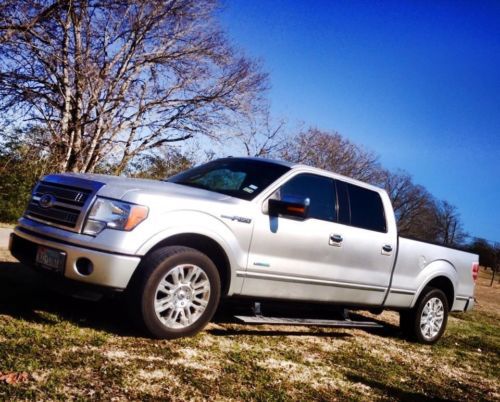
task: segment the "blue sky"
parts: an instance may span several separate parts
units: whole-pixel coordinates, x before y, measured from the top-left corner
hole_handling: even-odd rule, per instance
[[[270,98],[274,117],[287,119],[293,125],[301,122],[327,130],[336,130],[351,140],[378,154],[383,165],[393,170],[401,168],[413,175],[415,182],[424,185],[436,197],[448,200],[459,208],[466,230],[472,235],[500,242],[500,1],[416,1],[372,1],[224,0],[220,16],[221,22],[233,43],[248,55],[260,59],[264,70],[270,74]]]

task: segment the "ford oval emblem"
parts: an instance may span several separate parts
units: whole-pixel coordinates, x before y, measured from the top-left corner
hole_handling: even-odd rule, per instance
[[[49,208],[53,206],[55,201],[55,197],[53,195],[49,194],[45,194],[39,198],[39,205],[43,208]]]

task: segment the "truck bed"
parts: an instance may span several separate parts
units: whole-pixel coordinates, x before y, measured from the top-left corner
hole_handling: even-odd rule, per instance
[[[452,311],[463,311],[467,306],[469,299],[473,297],[474,283],[472,276],[472,264],[478,260],[477,255],[460,250],[431,243],[420,241],[399,236],[398,241],[398,253],[392,278],[390,291],[385,304],[386,307],[398,307],[403,308],[412,307],[416,301],[416,295],[420,294],[422,287],[435,277],[443,275],[451,279],[455,291],[453,296]]]

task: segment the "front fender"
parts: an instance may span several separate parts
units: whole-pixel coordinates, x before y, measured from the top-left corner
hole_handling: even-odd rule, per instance
[[[236,276],[236,271],[240,269],[246,269],[249,247],[251,238],[252,226],[244,223],[230,221],[226,222],[211,215],[203,212],[190,210],[183,211],[175,211],[167,213],[159,219],[157,231],[143,242],[136,251],[136,255],[145,255],[155,246],[162,241],[176,235],[189,233],[206,236],[218,243],[225,253],[228,258],[230,266],[231,286],[229,290],[230,295],[235,291],[239,291],[241,287]]]
[[[453,286],[454,292],[454,296],[458,285],[458,274],[454,266],[449,262],[445,260],[437,260],[429,264],[423,269],[421,271],[415,279],[418,286],[417,290],[413,299],[410,307],[413,308],[425,287],[434,279],[438,277],[444,277],[450,280]]]

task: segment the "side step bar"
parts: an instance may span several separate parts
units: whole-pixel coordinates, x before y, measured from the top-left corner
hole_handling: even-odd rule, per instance
[[[234,317],[237,321],[245,324],[264,325],[291,325],[314,326],[339,327],[342,328],[383,328],[383,325],[370,321],[333,320],[323,319],[292,318],[270,317],[258,315],[250,316],[239,315]]]

